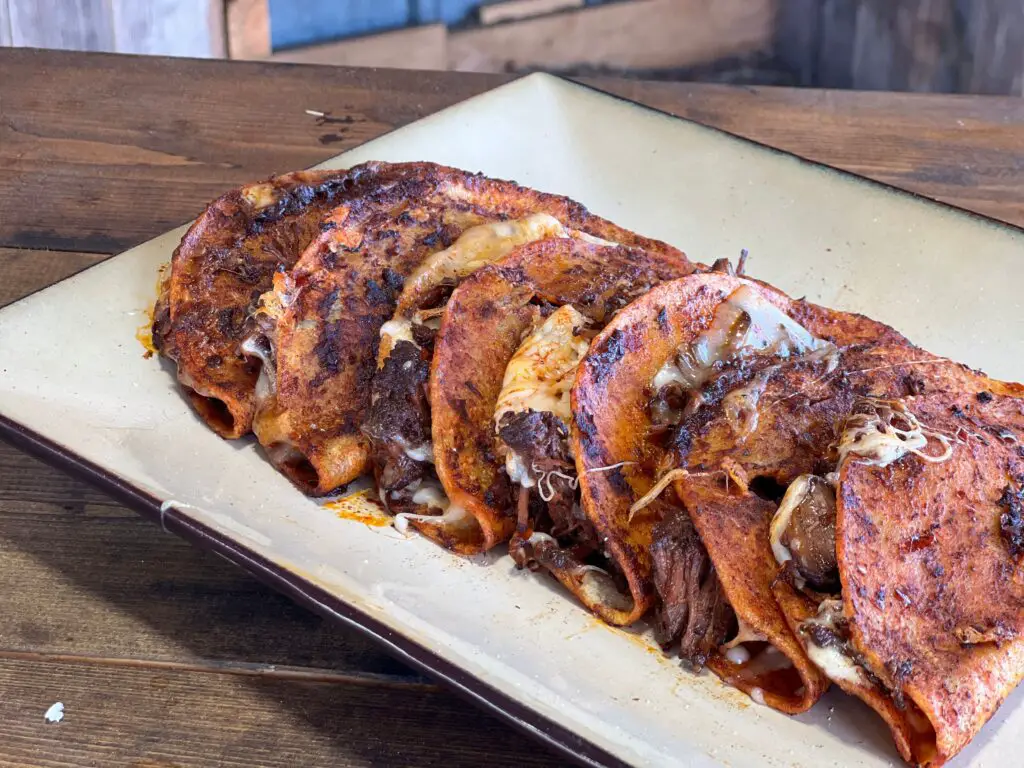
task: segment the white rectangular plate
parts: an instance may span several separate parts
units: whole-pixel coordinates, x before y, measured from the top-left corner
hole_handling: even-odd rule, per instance
[[[807,715],[790,718],[756,705],[710,676],[685,673],[640,636],[601,625],[550,583],[516,570],[501,553],[465,561],[421,539],[344,520],[301,496],[269,466],[252,442],[223,442],[196,420],[160,361],[144,359],[134,335],[153,296],[156,267],[167,260],[183,229],[166,234],[0,311],[0,435],[88,477],[172,530],[220,552],[291,595],[376,636],[392,650],[576,757],[594,765],[881,766],[899,762],[886,731],[869,710],[833,691]],[[1023,232],[545,75],[532,75],[431,116],[335,158],[325,165],[339,168],[371,159],[438,161],[573,197],[623,226],[672,243],[704,263],[750,249],[750,272],[792,294],[888,322],[934,353],[951,356],[1000,378],[1024,380],[1024,313],[1019,302]],[[1018,690],[955,764],[962,766],[996,765],[1024,736],[1024,710]]]

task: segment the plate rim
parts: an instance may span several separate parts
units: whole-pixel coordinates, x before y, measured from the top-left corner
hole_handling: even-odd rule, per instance
[[[222,534],[185,515],[125,479],[0,411],[0,438],[16,448],[93,485],[127,507],[202,550],[223,557],[264,584],[327,619],[345,625],[362,633],[386,652],[438,682],[464,699],[554,750],[576,764],[593,768],[629,768],[630,763],[448,660],[399,631],[390,628],[352,604],[262,556],[227,534]],[[1024,235],[1024,227],[813,159],[636,100],[566,76],[537,72],[523,74],[415,120],[395,127],[344,151],[352,150],[492,92],[529,79],[551,80],[624,103],[628,106],[693,125],[768,152],[794,159],[799,163],[958,214],[981,224]],[[155,238],[150,239],[101,260],[1,307],[0,313],[52,287],[79,276]]]
[[[162,528],[164,532],[174,534],[200,549],[223,557],[266,585],[325,618],[357,630],[395,658],[436,680],[468,701],[556,750],[577,764],[589,768],[629,768],[630,764],[589,740],[528,706],[398,631],[391,629],[369,614],[341,598],[274,563],[232,538],[184,515],[174,505],[168,505],[118,475],[66,448],[0,412],[0,438],[17,448],[77,478],[84,480]]]

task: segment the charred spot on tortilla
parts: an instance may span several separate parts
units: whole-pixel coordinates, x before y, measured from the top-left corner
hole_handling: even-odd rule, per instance
[[[354,193],[325,217],[333,225],[322,229],[290,272],[275,275],[274,288],[261,296],[261,330],[274,348],[274,383],[256,407],[254,430],[262,445],[287,445],[291,454],[301,454],[316,473],[295,474],[292,462],[275,464],[305,492],[321,496],[351,481],[371,466],[373,454],[383,461],[396,452],[375,442],[385,438],[372,413],[372,382],[378,367],[400,339],[427,349],[436,330],[444,299],[461,275],[524,240],[563,232],[590,242],[614,242],[666,251],[675,249],[640,236],[593,215],[576,202],[503,181],[428,163],[376,164],[394,183],[382,184],[364,196]],[[426,308],[418,299],[430,300],[431,291],[442,304]]]
[[[1012,558],[1021,558],[1024,553],[1024,487],[1019,486],[1015,487],[1008,484],[1003,491],[998,503],[1004,510],[1000,516],[1000,528],[1003,540]]]
[[[618,308],[653,284],[693,270],[677,252],[647,251],[593,243],[581,238],[550,238],[525,245],[467,277],[451,296],[436,343],[431,380],[432,428],[435,446],[472,446],[471,450],[436,450],[438,476],[454,502],[476,514],[495,540],[511,537],[510,552],[521,567],[548,571],[593,611],[623,611],[631,600],[617,559],[608,555],[593,523],[578,504],[579,476],[569,438],[572,421],[569,395],[579,362],[587,351],[592,336]],[[499,481],[509,489],[511,508],[501,509],[488,504],[479,491]],[[595,468],[605,472],[629,471],[622,462]],[[466,383],[465,370],[475,370],[473,395]],[[465,398],[468,414],[460,414],[454,404]],[[496,464],[488,455],[485,445],[496,449]],[[630,343],[622,339],[623,355]]]
[[[249,432],[256,405],[255,389],[259,371],[240,349],[243,342],[255,329],[253,315],[260,294],[270,288],[274,272],[291,268],[319,231],[319,222],[326,212],[347,198],[388,183],[377,164],[370,164],[345,171],[312,171],[287,174],[236,189],[213,201],[186,232],[161,280],[152,331],[156,350],[176,364],[179,383],[201,418],[220,435],[233,439]]]

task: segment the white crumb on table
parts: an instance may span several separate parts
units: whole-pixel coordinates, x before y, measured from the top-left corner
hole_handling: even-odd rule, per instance
[[[64,718],[64,704],[61,702],[56,702],[45,712],[44,716],[46,723],[58,723]]]

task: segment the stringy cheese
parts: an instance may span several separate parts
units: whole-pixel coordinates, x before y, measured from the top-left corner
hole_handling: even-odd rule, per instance
[[[851,454],[872,465],[885,466],[900,459],[909,452],[930,463],[938,463],[947,460],[952,454],[952,446],[947,436],[923,426],[902,400],[884,400],[873,398],[862,398],[854,405],[855,411],[847,419],[837,449],[840,464]],[[942,444],[944,451],[937,455],[924,453],[930,437]]]

